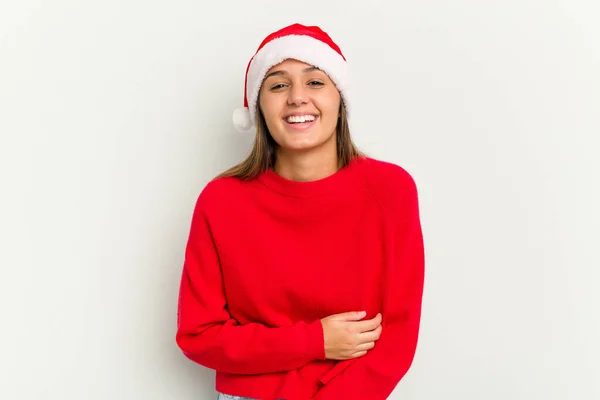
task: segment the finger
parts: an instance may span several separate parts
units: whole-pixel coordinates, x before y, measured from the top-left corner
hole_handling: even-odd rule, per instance
[[[359,344],[360,344],[377,341],[380,337],[382,330],[382,326],[380,325],[374,330],[368,332],[364,332],[359,334],[357,340]]]
[[[333,315],[332,318],[338,320],[343,321],[359,321],[366,316],[366,312],[362,311],[352,311],[354,312],[349,312],[338,314]]]
[[[367,351],[372,349],[375,347],[375,343],[373,340],[372,342],[368,342],[360,344],[357,347],[356,345],[356,350],[359,351]]]
[[[371,331],[375,329],[380,325],[382,321],[382,317],[380,313],[378,313],[373,319],[361,321],[354,322],[354,324],[353,329],[357,332],[366,332]]]
[[[350,357],[353,358],[358,358],[363,356],[367,354],[367,351],[360,351],[355,353]]]
[[[382,317],[380,313],[379,313],[373,318],[368,320],[360,321],[360,323],[357,323],[357,327],[359,328],[361,332],[370,331],[375,329],[380,325],[382,321]]]

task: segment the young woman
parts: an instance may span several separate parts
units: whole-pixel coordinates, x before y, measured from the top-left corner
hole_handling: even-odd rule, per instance
[[[177,342],[187,358],[216,371],[216,388],[221,399],[316,399],[321,400],[386,399],[411,366],[417,343],[423,286],[424,254],[416,184],[407,171],[397,165],[367,157],[351,141],[348,119],[350,100],[347,85],[346,60],[338,46],[319,28],[294,24],[269,35],[261,44],[247,67],[243,109],[234,112],[235,127],[255,133],[254,147],[246,160],[209,182],[199,196],[192,219],[180,289]]]

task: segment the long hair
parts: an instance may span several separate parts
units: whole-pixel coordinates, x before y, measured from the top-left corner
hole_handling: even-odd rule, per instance
[[[251,179],[275,165],[276,149],[278,145],[269,132],[263,115],[259,105],[256,108],[256,134],[252,150],[245,160],[222,173],[213,179],[224,177],[236,177],[244,180]],[[336,142],[338,161],[338,170],[344,167],[357,157],[367,157],[365,153],[359,150],[352,140],[348,124],[346,108],[342,100],[340,108],[339,121],[336,127]]]

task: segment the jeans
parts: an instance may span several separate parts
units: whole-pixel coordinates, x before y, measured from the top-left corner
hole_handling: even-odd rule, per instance
[[[247,398],[249,397],[244,397],[229,395],[221,393],[218,393],[218,395],[217,400],[256,400],[258,399]],[[280,399],[283,400],[285,399]]]
[[[244,397],[229,395],[221,393],[219,393],[217,399],[218,400],[255,400],[255,399]]]

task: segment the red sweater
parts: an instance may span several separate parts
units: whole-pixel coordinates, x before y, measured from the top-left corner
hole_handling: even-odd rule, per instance
[[[357,158],[351,164],[325,179],[309,182],[298,182],[285,179],[270,170],[247,182],[230,177],[213,180],[201,192],[194,211],[185,257],[179,297],[177,343],[187,357],[202,365],[216,370],[216,389],[222,393],[267,400],[282,398],[287,400],[386,399],[410,367],[414,356],[419,328],[424,268],[424,254],[416,185],[409,173],[398,165],[369,158]],[[346,361],[325,360],[323,329],[319,319],[338,313],[363,310],[372,318],[380,311],[383,317],[381,337],[366,356]]]

